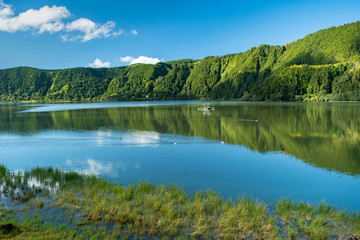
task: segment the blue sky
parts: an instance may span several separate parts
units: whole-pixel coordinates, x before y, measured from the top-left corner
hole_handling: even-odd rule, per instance
[[[28,66],[45,69],[54,69],[91,66],[95,67],[102,66],[115,67],[140,62],[153,63],[159,61],[167,61],[186,58],[199,59],[210,56],[242,52],[261,44],[282,45],[296,40],[316,31],[333,26],[337,26],[360,20],[360,0],[324,1],[244,1],[240,0],[204,1],[188,0],[176,1],[104,0],[100,1],[68,0],[0,0],[0,69],[19,66]]]

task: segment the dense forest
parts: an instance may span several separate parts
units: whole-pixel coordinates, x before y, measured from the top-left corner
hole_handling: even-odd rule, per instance
[[[201,60],[193,60],[187,59],[154,64],[139,64],[123,67],[92,69],[94,68],[78,68],[58,70],[43,70],[26,67],[22,67],[0,70],[0,101],[4,102],[23,101],[96,101],[151,100],[213,99],[237,99],[249,101],[360,101],[360,21],[319,31],[297,41],[280,46],[262,45],[242,53],[208,57]]]

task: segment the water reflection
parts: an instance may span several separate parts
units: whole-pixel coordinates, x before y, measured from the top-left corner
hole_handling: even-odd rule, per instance
[[[78,158],[80,159],[73,159],[69,158],[65,160],[65,165],[60,166],[67,170],[75,171],[80,172],[86,174],[92,174],[98,176],[106,176],[112,178],[117,178],[122,174],[120,173],[127,170],[126,166],[123,162],[119,161],[115,161],[111,160],[112,161],[97,160],[90,158],[84,159]]]
[[[18,134],[28,136],[50,130],[83,131],[95,131],[98,146],[102,146],[109,141],[113,144],[113,139],[119,139],[118,143],[131,145],[146,146],[157,146],[161,144],[172,144],[171,140],[160,140],[159,133],[173,134],[187,136],[197,136],[232,144],[243,145],[260,153],[273,152],[283,152],[301,159],[310,165],[353,175],[360,175],[360,105],[356,103],[304,104],[288,103],[284,104],[272,103],[212,103],[216,110],[207,115],[202,111],[197,111],[198,104],[171,105],[168,101],[165,105],[153,106],[140,103],[147,107],[129,107],[113,108],[120,105],[96,104],[96,109],[56,111],[52,112],[36,112],[28,106],[8,105],[0,105],[0,132],[10,134]],[[133,131],[125,136],[112,136],[113,130],[120,131]],[[31,111],[24,113],[16,113],[23,110]],[[99,108],[100,106],[110,107],[112,108]],[[62,105],[56,105],[60,110]]]
[[[106,140],[112,137],[112,132],[110,130],[104,129],[100,129],[96,131],[95,132],[97,136],[96,137],[96,141],[98,146],[103,146]]]
[[[189,192],[211,188],[225,196],[233,198],[245,194],[264,200],[272,200],[284,196],[315,203],[325,199],[328,204],[351,209],[360,209],[360,188],[359,104],[346,103],[336,104],[213,103],[215,110],[208,114],[197,110],[199,104],[170,105],[135,107],[85,109],[49,112],[19,112],[30,107],[10,104],[0,105],[0,161],[11,169],[30,169],[37,166],[51,166],[63,169],[95,174],[124,184],[147,180],[153,183],[165,184],[174,183],[184,187]]]
[[[100,162],[93,159],[87,159],[87,161],[88,167],[83,170],[81,170],[81,172],[89,174],[100,175],[98,174],[106,175],[104,174],[109,175],[109,174],[114,175],[116,176],[118,171],[114,171],[115,169],[112,162],[111,162],[104,164]],[[122,165],[124,164],[118,164],[121,165],[117,167],[117,169],[126,170],[125,166]],[[112,174],[110,173],[115,172]]]
[[[125,135],[122,139],[121,137],[122,142],[128,145],[136,145],[140,147],[152,146],[155,147],[159,146],[160,140],[160,134],[156,132],[139,131],[135,131],[127,135]]]

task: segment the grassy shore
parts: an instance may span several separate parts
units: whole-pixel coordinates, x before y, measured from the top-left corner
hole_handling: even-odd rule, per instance
[[[345,235],[353,235],[360,238],[360,213],[352,213],[335,209],[323,203],[315,206],[302,202],[293,202],[284,198],[275,202],[272,210],[265,204],[249,198],[243,197],[234,202],[223,198],[211,191],[202,192],[189,195],[182,189],[176,186],[153,185],[147,182],[141,182],[136,185],[122,186],[94,176],[85,175],[72,172],[68,173],[52,168],[37,168],[30,171],[14,173],[7,170],[4,166],[0,166],[0,188],[1,192],[0,221],[0,239],[340,239]],[[12,228],[8,231],[3,231],[1,226],[11,223]]]

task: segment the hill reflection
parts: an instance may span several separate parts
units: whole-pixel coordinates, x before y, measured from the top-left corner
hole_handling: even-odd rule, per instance
[[[219,103],[211,105],[217,110],[209,112],[197,111],[197,105],[188,104],[139,107],[105,108],[64,111],[16,113],[29,107],[9,104],[0,105],[0,132],[24,135],[29,135],[46,130],[60,130],[75,131],[107,129],[124,130],[128,129],[189,136],[195,136],[222,141],[232,144],[242,145],[261,153],[280,151],[294,156],[311,165],[352,175],[360,175],[360,105],[356,103],[308,104],[284,103]]]

